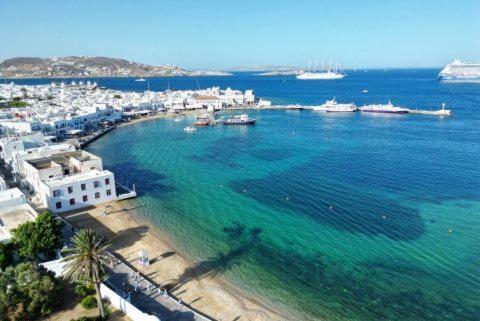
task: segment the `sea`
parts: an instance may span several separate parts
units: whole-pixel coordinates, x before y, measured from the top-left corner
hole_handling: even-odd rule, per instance
[[[189,116],[177,123],[169,119],[145,121],[114,130],[89,146],[88,150],[102,157],[105,167],[115,173],[116,180],[127,187],[134,185],[139,195],[135,201],[139,214],[163,231],[201,267],[199,277],[220,276],[241,290],[279,311],[289,320],[353,320],[357,321],[416,320],[457,321],[480,320],[480,84],[441,83],[436,79],[439,69],[400,69],[396,70],[350,70],[344,79],[331,81],[301,81],[292,76],[261,77],[250,73],[236,73],[230,77],[203,77],[153,78],[148,82],[135,82],[133,78],[94,78],[101,86],[122,90],[164,90],[205,88],[214,86],[254,90],[256,96],[271,100],[273,104],[319,105],[330,99],[359,105],[391,101],[394,105],[422,109],[439,109],[442,103],[455,114],[450,117],[419,115],[330,114],[311,111],[265,110],[247,110],[249,116],[259,118],[255,126],[221,126],[200,128],[194,133],[185,133],[183,129],[195,120]],[[46,79],[15,81],[19,83],[50,83]],[[222,112],[220,116],[239,112]]]

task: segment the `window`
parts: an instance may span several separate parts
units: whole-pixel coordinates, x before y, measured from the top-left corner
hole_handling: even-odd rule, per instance
[[[73,187],[71,186],[69,188],[68,186],[68,191],[69,195],[71,193],[73,193]]]
[[[110,190],[106,190],[106,195],[109,196],[111,195],[111,190],[109,189]]]
[[[59,197],[60,195],[60,190],[53,190],[53,196],[55,197]]]
[[[69,200],[70,205],[75,205],[75,198],[73,198]]]
[[[53,175],[49,175],[49,178],[53,178],[54,176]]]
[[[65,169],[64,171],[64,175],[69,175],[70,173],[69,169]]]
[[[56,209],[61,209],[62,207],[62,203],[61,202],[57,202],[56,205]]]
[[[99,199],[100,198],[100,194],[101,193],[97,192],[95,194],[95,199]]]
[[[84,184],[81,184],[81,188],[82,192],[84,190],[86,190],[86,184],[82,183]]]
[[[87,202],[88,200],[88,196],[87,195],[83,195],[82,199],[83,197],[83,202]]]
[[[94,167],[90,167],[90,170],[94,170],[96,168]]]
[[[107,178],[105,180],[105,185],[109,185],[110,184],[110,180],[111,179]]]
[[[94,187],[97,188],[100,186],[100,182],[98,181],[94,181]]]

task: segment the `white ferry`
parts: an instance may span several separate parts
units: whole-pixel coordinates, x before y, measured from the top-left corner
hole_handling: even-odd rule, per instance
[[[386,104],[375,104],[358,107],[358,110],[362,112],[380,113],[399,114],[405,114],[409,112],[409,109],[406,108],[393,106],[390,101]]]
[[[443,81],[468,82],[480,82],[480,63],[466,63],[456,58],[453,63],[448,64],[438,75],[438,80]]]
[[[340,103],[341,104],[337,103],[335,99],[331,99],[333,100],[327,100],[325,104],[321,106],[324,106],[326,112],[354,112],[358,109],[354,103],[348,103],[344,104]]]

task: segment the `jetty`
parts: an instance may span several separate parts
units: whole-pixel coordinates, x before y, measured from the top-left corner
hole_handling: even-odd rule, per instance
[[[422,115],[445,116],[453,116],[453,111],[445,108],[445,104],[442,104],[442,108],[437,110],[417,109],[413,109],[405,108],[406,112],[403,114],[418,114]],[[296,110],[300,111],[303,110],[313,110],[322,112],[326,112],[328,110],[325,108],[320,108],[323,106],[300,105],[271,105],[268,109],[273,109]],[[360,109],[354,110],[358,112],[364,112]],[[266,109],[268,108],[261,108]]]

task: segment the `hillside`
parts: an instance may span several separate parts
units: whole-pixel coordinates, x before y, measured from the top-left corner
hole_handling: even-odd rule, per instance
[[[70,56],[68,57],[52,57],[48,58],[32,57],[19,57],[8,59],[0,63],[0,76],[6,78],[75,78],[98,77],[160,77],[183,76],[215,76],[230,75],[227,73],[212,71],[188,71],[175,66],[168,65],[154,66],[116,58],[92,56]]]

